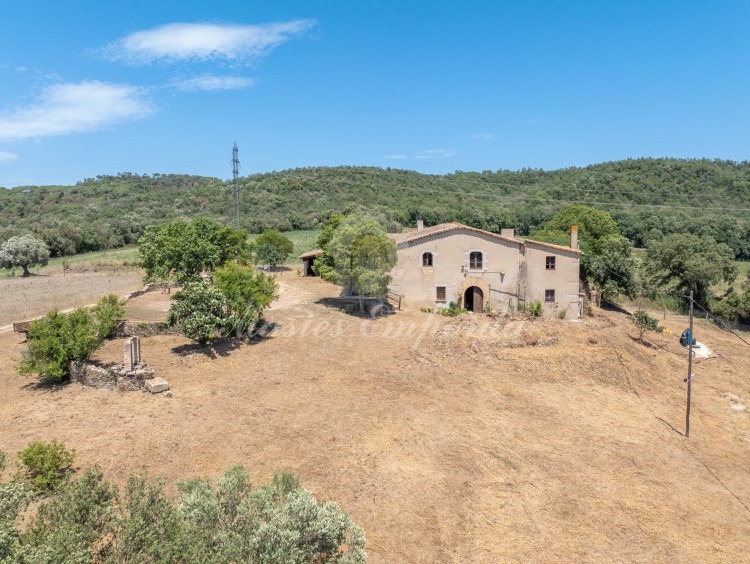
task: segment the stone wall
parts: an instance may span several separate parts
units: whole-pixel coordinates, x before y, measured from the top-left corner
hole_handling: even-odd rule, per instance
[[[72,361],[69,365],[70,378],[72,382],[100,389],[127,391],[137,391],[146,389],[146,380],[153,378],[154,370],[146,364],[137,364],[132,371],[127,371],[123,365],[115,365],[103,366],[90,363],[79,363]]]

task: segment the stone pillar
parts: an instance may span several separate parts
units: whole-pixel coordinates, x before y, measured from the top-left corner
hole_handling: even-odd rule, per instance
[[[136,365],[141,363],[140,346],[140,338],[136,336],[126,339],[124,346],[124,366],[126,371],[133,371]]]

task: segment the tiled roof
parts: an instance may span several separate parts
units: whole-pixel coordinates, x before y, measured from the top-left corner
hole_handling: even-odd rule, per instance
[[[582,254],[580,250],[554,244],[506,236],[467,226],[459,223],[451,222],[424,228],[421,230],[415,230],[404,233],[391,235],[398,245],[413,242],[428,237],[439,234],[447,233],[458,230],[464,230],[480,234],[508,242],[515,243],[521,246],[525,245],[526,243],[543,246],[557,250]]]
[[[303,254],[298,257],[299,259],[312,258],[313,258],[325,253],[325,251],[321,249],[317,249]]]

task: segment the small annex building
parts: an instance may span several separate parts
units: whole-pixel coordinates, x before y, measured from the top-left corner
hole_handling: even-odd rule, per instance
[[[456,223],[446,223],[425,228],[419,219],[416,230],[391,236],[396,240],[398,260],[391,273],[390,289],[401,296],[402,303],[413,308],[428,307],[437,309],[447,307],[451,302],[477,313],[490,309],[503,313],[538,300],[543,304],[543,312],[546,317],[564,314],[569,320],[579,318],[582,305],[579,296],[579,273],[581,252],[578,247],[577,227],[572,227],[570,247],[529,240],[515,237],[513,229],[504,229],[498,234]]]
[[[313,270],[313,265],[316,258],[321,255],[325,253],[325,251],[321,249],[317,249],[303,254],[298,257],[303,263],[302,276],[311,276],[309,277],[317,276]]]

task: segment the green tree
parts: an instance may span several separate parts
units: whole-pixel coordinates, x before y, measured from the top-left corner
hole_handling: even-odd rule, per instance
[[[0,267],[7,268],[11,268],[19,266],[23,269],[23,277],[30,277],[29,267],[36,265],[46,265],[50,256],[49,250],[44,242],[29,235],[11,237],[9,240],[5,241],[0,249]]]
[[[589,279],[594,282],[601,292],[602,298],[613,299],[620,295],[626,296],[631,298],[635,297],[637,288],[636,275],[638,268],[638,262],[633,254],[631,242],[620,235],[610,235],[597,243],[598,251],[587,257],[587,271]]]
[[[359,296],[360,311],[364,310],[363,296],[382,296],[386,291],[390,280],[389,273],[397,261],[396,244],[383,230],[377,221],[372,218],[359,214],[351,214],[336,229],[329,246],[329,251],[334,263],[334,280],[350,293]]]
[[[723,297],[712,304],[712,311],[721,317],[732,321],[739,320],[743,322],[750,322],[750,273],[748,273],[747,279],[742,283],[741,290],[737,292],[732,286]]]
[[[571,226],[578,226],[579,239],[582,244],[587,244],[590,251],[599,252],[599,243],[608,237],[621,235],[617,224],[608,212],[587,206],[575,204],[562,207],[545,225],[545,230],[569,233]]]
[[[221,291],[201,280],[192,280],[186,283],[181,290],[173,294],[168,314],[167,321],[170,326],[176,326],[189,338],[196,340],[202,345],[213,339],[225,335],[228,330],[235,326],[235,321],[229,310],[229,305],[225,296]]]
[[[647,331],[651,331],[659,333],[663,332],[664,328],[659,325],[657,320],[649,315],[646,311],[640,309],[635,312],[631,318],[632,321],[639,331],[639,341],[643,342],[644,335]]]
[[[255,241],[256,259],[259,264],[267,264],[271,270],[284,262],[293,251],[294,245],[292,241],[277,230],[266,230]]]
[[[709,296],[711,286],[720,282],[731,284],[737,276],[737,268],[734,262],[734,253],[729,246],[709,238],[686,233],[669,235],[659,242],[654,242],[648,249],[645,263],[646,271],[655,284],[663,288],[673,289],[685,295],[692,291],[696,300],[705,304]]]
[[[335,276],[333,265],[333,259],[329,252],[330,243],[337,228],[344,220],[346,216],[339,213],[331,213],[323,225],[316,242],[318,248],[326,252],[322,255],[318,256],[315,260],[313,266],[313,271],[319,276],[326,280],[331,281]]]
[[[213,272],[213,284],[226,298],[231,318],[235,320],[235,332],[238,337],[253,330],[258,322],[262,317],[263,312],[278,296],[277,292],[278,286],[273,276],[257,272],[251,267],[229,263]]]
[[[244,264],[251,260],[251,245],[247,242],[247,233],[228,227],[221,228],[218,223],[199,217],[191,223],[180,221],[158,226],[148,227],[139,241],[139,252],[147,280],[166,279],[174,279],[181,283],[196,278],[203,272],[212,270],[228,261],[235,260]]]

